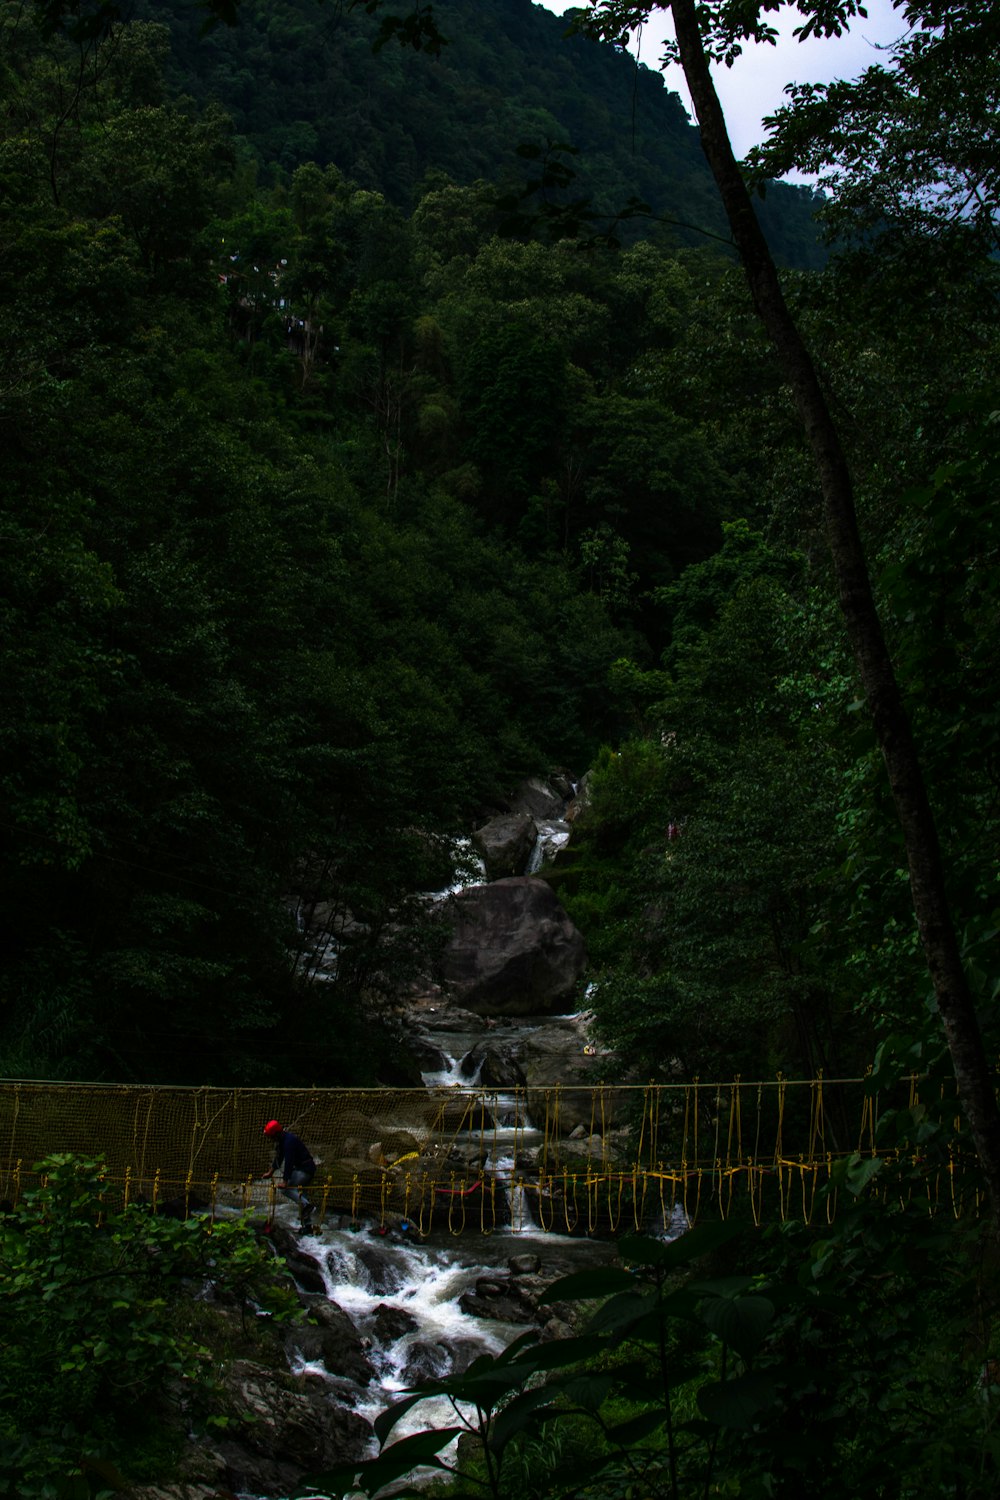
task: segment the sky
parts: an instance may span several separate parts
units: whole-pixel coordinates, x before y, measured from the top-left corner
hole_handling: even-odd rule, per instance
[[[725,111],[735,154],[739,159],[765,136],[760,121],[783,104],[783,89],[788,82],[829,82],[836,78],[851,78],[880,59],[878,47],[898,38],[904,27],[890,0],[867,0],[868,20],[856,20],[850,34],[838,39],[813,39],[799,44],[791,34],[803,16],[791,8],[770,19],[782,33],[776,46],[748,46],[733,68],[714,67],[715,84]],[[657,69],[662,51],[660,40],[669,30],[669,19],[661,12],[655,12],[639,40],[639,57],[649,66]],[[672,66],[664,74],[667,86],[677,92],[689,113],[693,113],[681,70]],[[546,8],[560,14],[582,0],[539,0]]]

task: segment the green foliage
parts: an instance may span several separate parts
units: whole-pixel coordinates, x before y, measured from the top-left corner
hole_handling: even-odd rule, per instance
[[[102,1479],[117,1491],[116,1468],[125,1452],[146,1442],[146,1417],[168,1386],[184,1390],[191,1421],[201,1420],[200,1406],[215,1383],[212,1357],[184,1309],[209,1284],[219,1296],[282,1319],[294,1314],[295,1297],[278,1279],[279,1266],[246,1223],[170,1219],[139,1203],[122,1206],[108,1190],[100,1161],[57,1155],[40,1164],[44,1183],[2,1218],[0,1272],[4,1356],[0,1364],[3,1457],[0,1461],[0,1492],[28,1500],[106,1493]]]
[[[793,166],[814,173],[829,200],[823,211],[832,235],[880,239],[882,255],[900,254],[903,244],[927,236],[944,240],[950,257],[996,252],[998,241],[996,186],[998,168],[993,127],[998,90],[996,21],[975,4],[949,3],[945,25],[939,5],[910,0],[901,7],[907,24],[885,57],[853,80],[793,86],[787,103],[768,122],[774,138],[751,156],[759,172],[781,175]]]
[[[899,1497],[982,1496],[993,1494],[1000,1457],[994,1372],[983,1363],[995,1315],[988,1272],[977,1275],[978,1231],[958,1231],[948,1216],[928,1220],[925,1206],[896,1212],[868,1191],[871,1162],[844,1161],[830,1191],[854,1194],[857,1205],[823,1233],[790,1224],[762,1234],[733,1223],[701,1224],[672,1242],[633,1236],[619,1242],[620,1266],[570,1275],[548,1287],[541,1304],[581,1304],[581,1332],[546,1344],[529,1331],[496,1357],[480,1357],[466,1373],[409,1392],[379,1419],[380,1457],[314,1477],[300,1495],[338,1495],[350,1487],[373,1495],[392,1482],[395,1494],[421,1493],[405,1477],[418,1466],[452,1474],[448,1495],[645,1495],[675,1500],[702,1495]],[[450,1398],[459,1424],[391,1441],[399,1420],[430,1396]],[[465,1437],[456,1463],[441,1455],[462,1432]],[[901,1135],[914,1141],[912,1120]]]
[[[562,554],[529,560],[513,542],[487,535],[446,471],[469,472],[472,441],[437,320],[419,311],[413,233],[397,209],[332,172],[302,168],[287,201],[228,194],[228,211],[207,229],[209,202],[226,167],[225,133],[214,114],[163,102],[161,31],[145,25],[124,29],[74,75],[72,50],[7,16],[10,111],[0,132],[5,203],[0,414],[4,443],[2,681],[10,711],[0,732],[0,789],[7,840],[0,889],[14,935],[0,990],[0,1058],[7,1073],[111,1077],[373,1080],[395,1047],[390,1025],[369,1026],[384,994],[412,979],[415,954],[432,956],[425,912],[412,893],[445,885],[441,844],[520,778],[553,763],[584,764],[611,724],[602,678],[629,640]],[[319,991],[295,918],[320,906],[346,932],[333,979]],[[60,147],[59,100],[75,76],[73,149]],[[553,285],[563,278],[554,252],[537,249]],[[130,171],[115,176],[108,143]]]
[[[633,664],[616,663],[613,681],[630,702],[641,732],[615,752],[604,752],[593,768],[572,864],[553,870],[553,882],[591,940],[591,921],[597,916],[592,955],[599,968],[594,1005],[598,1026],[635,1077],[766,1075],[774,1069],[843,1067],[846,1050],[837,1021],[846,997],[810,935],[823,905],[836,857],[839,761],[828,734],[829,718],[843,705],[844,685],[836,658],[822,658],[823,611],[819,599],[802,594],[802,560],[766,544],[741,522],[726,527],[724,548],[709,561],[692,567],[660,597],[672,612],[671,644],[664,658],[673,670],[644,673]],[[862,1066],[868,1037],[858,1033],[853,1065]]]
[[[441,0],[415,7],[409,19],[390,14],[380,28],[369,4],[347,6],[332,24],[311,0],[243,0],[239,26],[203,33],[198,15],[182,4],[146,6],[139,13],[170,22],[174,42],[173,85],[178,92],[221,102],[268,178],[274,166],[287,175],[309,160],[335,168],[400,207],[413,207],[430,172],[443,173],[462,187],[484,181],[499,204],[527,211],[528,233],[551,220],[557,233],[567,224],[589,228],[580,205],[600,215],[598,225],[634,238],[643,217],[621,224],[617,216],[631,204],[643,203],[668,224],[671,243],[699,244],[707,234],[729,241],[697,140],[677,95],[665,89],[659,73],[567,31],[566,23],[546,11],[508,3],[469,4],[467,0]],[[823,259],[812,221],[814,202],[809,192],[776,184],[762,213],[778,254],[792,264],[816,265]],[[447,44],[442,50],[405,46],[372,54],[394,25],[409,26],[429,18]],[[521,197],[533,182],[540,190],[527,205]],[[572,176],[563,172],[569,154]]]

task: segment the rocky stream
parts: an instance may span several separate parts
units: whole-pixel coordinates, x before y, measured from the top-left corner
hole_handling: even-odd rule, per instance
[[[507,1139],[530,1174],[534,1124],[530,1116],[532,1094],[558,1083],[587,1085],[598,1077],[602,1059],[587,1032],[588,1013],[567,1009],[579,1000],[586,961],[582,939],[535,868],[569,839],[572,786],[532,782],[504,814],[472,836],[483,863],[478,881],[449,893],[451,931],[442,987],[407,1001],[405,1021],[427,1090],[436,1095],[457,1085],[481,1085],[495,1091],[497,1157],[491,1164],[508,1200],[502,1226],[487,1235],[440,1221],[427,1234],[399,1215],[378,1221],[331,1214],[313,1235],[293,1234],[294,1209],[282,1203],[270,1236],[276,1252],[284,1257],[307,1317],[278,1332],[287,1371],[236,1359],[225,1367],[227,1408],[246,1415],[211,1440],[194,1443],[182,1466],[189,1479],[173,1486],[135,1489],[131,1500],[283,1500],[310,1475],[334,1464],[364,1459],[378,1451],[371,1423],[401,1391],[466,1367],[481,1351],[497,1352],[527,1327],[538,1327],[543,1340],[567,1331],[557,1308],[538,1306],[539,1295],[553,1280],[578,1268],[614,1259],[614,1239],[593,1234],[541,1232],[530,1195],[518,1187],[503,1154]],[[450,1404],[439,1412],[430,1398],[409,1412],[393,1437],[454,1420]],[[561,1123],[567,1155],[594,1149],[588,1124],[569,1109]]]

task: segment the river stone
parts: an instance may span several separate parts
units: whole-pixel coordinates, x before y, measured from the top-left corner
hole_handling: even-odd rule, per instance
[[[319,1261],[313,1256],[301,1249],[295,1235],[281,1224],[275,1221],[270,1236],[275,1250],[284,1260],[290,1274],[301,1292],[323,1295],[326,1290],[326,1284]]]
[[[430,1095],[437,1107],[433,1118],[436,1133],[446,1138],[463,1131],[476,1133],[491,1132],[495,1127],[494,1117],[482,1100],[459,1092],[449,1092]]]
[[[355,1248],[356,1259],[364,1268],[368,1288],[373,1294],[381,1296],[390,1295],[402,1289],[404,1285],[404,1273],[391,1254],[387,1254],[382,1247],[382,1242],[377,1238],[373,1240],[359,1240]]]
[[[556,1149],[558,1163],[571,1166],[589,1163],[603,1163],[609,1160],[611,1155],[604,1138],[598,1135],[585,1136],[560,1140]]]
[[[208,1485],[180,1483],[176,1485],[147,1485],[131,1488],[124,1492],[123,1500],[237,1500],[231,1490],[221,1490],[217,1485]]]
[[[358,1385],[368,1386],[375,1377],[375,1371],[365,1352],[361,1337],[350,1316],[338,1304],[323,1297],[302,1299],[312,1321],[294,1325],[284,1331],[283,1341],[286,1352],[298,1354],[306,1363],[321,1362],[330,1374],[350,1380]]]
[[[450,1367],[449,1351],[443,1344],[424,1340],[415,1340],[409,1345],[408,1356],[402,1371],[402,1381],[407,1386],[419,1385],[438,1379],[449,1373]]]
[[[590,1045],[586,1016],[578,1015],[552,1019],[524,1036],[519,1045],[520,1063],[526,1078],[528,1111],[535,1122],[558,1126],[559,1135],[570,1136],[579,1131],[581,1138],[610,1129],[620,1114],[624,1095],[609,1088],[595,1090],[607,1068],[607,1058],[587,1049]]]
[[[354,1215],[356,1210],[361,1216],[383,1212],[386,1208],[401,1213],[406,1205],[406,1168],[411,1165],[419,1167],[418,1163],[405,1163],[389,1169],[378,1165],[366,1157],[346,1156],[326,1160],[324,1164],[323,1191],[327,1194],[326,1215]],[[365,1150],[370,1150],[374,1142],[370,1142]]]
[[[516,1048],[509,1043],[484,1040],[477,1043],[466,1055],[461,1064],[461,1071],[464,1077],[472,1078],[478,1074],[479,1084],[487,1088],[505,1089],[521,1087],[526,1083],[526,1077],[517,1058]]]
[[[410,1032],[407,1039],[407,1048],[416,1067],[423,1073],[436,1073],[445,1070],[449,1063],[446,1055],[431,1039],[416,1032]]]
[[[311,1387],[247,1361],[235,1361],[224,1369],[222,1406],[237,1422],[225,1439],[203,1447],[205,1467],[216,1468],[221,1459],[229,1487],[263,1496],[284,1496],[301,1484],[306,1473],[340,1463],[361,1460],[373,1432],[370,1423],[309,1383]]]
[[[446,1354],[448,1363],[447,1368],[450,1373],[461,1374],[466,1372],[475,1359],[479,1357],[482,1351],[480,1347],[474,1340],[459,1338],[443,1338],[440,1343]]]
[[[535,1299],[524,1288],[523,1282],[508,1278],[482,1277],[477,1280],[475,1287],[464,1292],[459,1299],[459,1306],[464,1313],[473,1316],[488,1318],[508,1323],[526,1324],[535,1322]]]
[[[486,1022],[482,1016],[452,1003],[442,994],[429,999],[412,1002],[407,1008],[407,1016],[425,1032],[443,1031],[455,1033],[466,1032],[478,1033],[486,1029]]]
[[[584,941],[545,881],[525,876],[498,880],[487,885],[469,888],[449,899],[446,916],[454,926],[441,960],[444,981],[461,1005],[485,1015],[537,1015],[559,1010],[570,998],[583,973],[586,961]]]
[[[473,833],[473,843],[482,855],[488,878],[492,880],[523,874],[537,838],[537,830],[533,818],[525,811],[494,818]]]
[[[380,1344],[384,1346],[394,1343],[418,1327],[418,1320],[409,1312],[402,1308],[382,1303],[376,1307],[373,1315],[374,1333]]]
[[[511,811],[530,814],[533,819],[557,819],[562,818],[567,798],[548,782],[537,778],[530,778],[519,786],[514,796],[510,801]]]
[[[413,1135],[406,1131],[390,1131],[384,1131],[381,1137],[369,1150],[369,1159],[377,1162],[381,1165],[393,1165],[405,1159],[411,1161],[419,1154],[420,1143]],[[377,1149],[379,1154],[375,1157],[370,1153]]]

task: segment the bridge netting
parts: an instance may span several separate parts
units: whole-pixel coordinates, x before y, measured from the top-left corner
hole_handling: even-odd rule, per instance
[[[789,1080],[511,1089],[229,1089],[0,1081],[0,1197],[13,1204],[43,1178],[45,1157],[65,1152],[104,1160],[110,1199],[143,1202],[168,1211],[274,1215],[275,1184],[260,1180],[271,1160],[263,1124],[273,1117],[305,1139],[318,1163],[312,1191],[321,1222],[406,1221],[419,1231],[488,1232],[509,1225],[563,1233],[609,1233],[743,1210],[759,1222],[777,1219],[830,1220],[836,1213],[838,1192],[820,1190],[833,1182],[837,1163],[852,1156],[904,1165],[908,1159],[880,1148],[879,1122],[885,1110],[912,1107],[919,1099],[920,1079],[908,1078],[891,1098],[875,1093],[864,1078]],[[957,1118],[955,1144],[947,1160],[929,1166],[925,1190],[929,1206],[958,1214],[978,1206],[978,1198]]]

